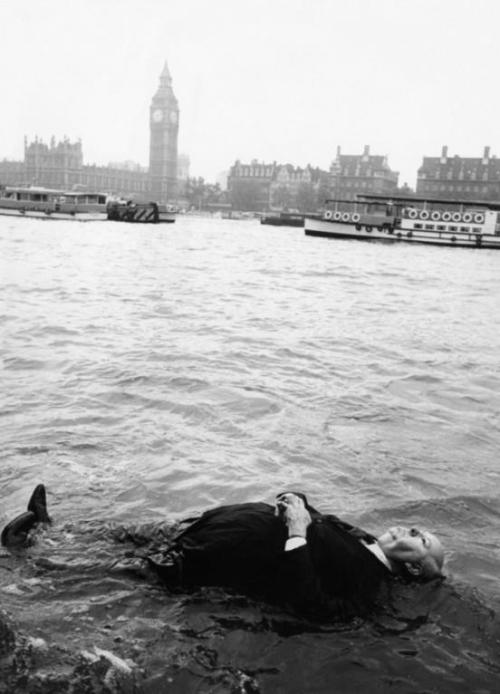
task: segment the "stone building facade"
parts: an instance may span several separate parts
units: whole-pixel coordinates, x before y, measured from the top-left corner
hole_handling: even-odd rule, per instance
[[[320,200],[328,194],[329,173],[308,165],[304,168],[295,167],[290,164],[264,163],[252,160],[250,164],[244,164],[238,160],[230,169],[227,179],[227,199],[234,210],[264,212],[271,210],[297,210],[303,212],[311,212],[316,209]]]
[[[53,137],[48,144],[37,138],[29,144],[25,137],[23,161],[0,161],[0,184],[21,185],[34,185],[59,189],[80,189],[139,199],[151,199],[161,202],[174,201],[176,193],[177,161],[178,110],[177,101],[172,90],[170,74],[166,63],[160,77],[160,85],[152,100],[150,110],[150,169],[130,162],[105,166],[87,165],[83,163],[82,141],[71,142],[66,137],[57,143]]]
[[[24,161],[7,160],[0,160],[0,184],[22,185],[26,182]]]
[[[337,146],[337,155],[330,168],[331,180],[331,197],[336,199],[351,200],[355,199],[358,194],[370,194],[392,195],[397,193],[399,173],[391,170],[386,155],[370,155],[370,147],[366,145],[361,155],[346,155],[341,153],[341,148]]]
[[[152,100],[150,108],[150,148],[149,173],[151,186],[150,191],[151,198],[160,202],[174,202],[176,198],[178,157],[177,148],[179,121],[179,110],[178,103],[172,88],[172,79],[166,62],[160,77],[159,87]]]
[[[399,174],[390,169],[386,156],[370,154],[368,145],[362,155],[343,155],[338,147],[336,157],[328,171],[308,166],[301,168],[290,165],[266,164],[254,160],[249,164],[242,164],[239,160],[231,167],[228,178],[228,197],[234,209],[258,211],[281,210],[297,210],[301,212],[313,212],[322,207],[327,198],[348,199],[355,199],[358,194],[374,193],[393,196],[397,191]]]
[[[57,143],[54,138],[48,144],[37,138],[29,144],[25,139],[24,160],[20,162],[0,161],[0,183],[15,185],[30,185],[69,190],[79,189],[97,192],[104,192],[110,195],[135,196],[139,198],[149,197],[150,182],[148,170],[138,165],[132,167],[83,165],[83,154],[81,141],[71,142],[67,138]]]
[[[440,157],[424,157],[422,164],[418,171],[416,194],[420,197],[430,197],[444,199],[453,199],[487,201],[500,201],[500,160],[490,154],[490,147],[485,146],[482,157],[464,158],[456,155],[452,157],[448,156],[448,148],[444,145]]]
[[[305,168],[297,167],[287,164],[276,167],[275,175],[269,189],[269,206],[271,210],[297,210],[301,212],[314,212],[323,201],[320,197],[328,195],[330,178],[328,172],[312,167],[308,164]]]
[[[73,143],[66,138],[62,141],[56,143],[54,136],[48,145],[37,138],[29,144],[25,137],[24,150],[24,162],[26,179],[28,183],[48,187],[70,189],[75,185],[81,184],[80,176],[83,165],[83,157],[81,141]]]
[[[250,164],[244,164],[237,160],[230,169],[227,184],[228,199],[233,209],[245,211],[268,211],[270,204],[270,188],[277,169],[276,163],[268,164],[252,160]]]

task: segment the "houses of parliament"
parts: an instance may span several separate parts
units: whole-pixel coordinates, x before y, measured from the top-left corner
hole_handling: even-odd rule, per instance
[[[186,180],[189,163],[187,157],[178,155],[179,106],[172,87],[172,79],[166,62],[160,76],[158,88],[151,101],[149,116],[150,138],[149,169],[130,162],[100,166],[84,164],[82,141],[72,142],[65,138],[57,143],[53,137],[48,144],[36,138],[31,142],[24,138],[24,161],[0,161],[0,183],[15,185],[23,184],[68,190],[81,189],[92,191],[104,191],[110,194],[129,196],[161,202],[172,202],[176,201],[178,180]]]

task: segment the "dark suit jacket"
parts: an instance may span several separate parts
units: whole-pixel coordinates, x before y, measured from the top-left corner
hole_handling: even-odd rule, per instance
[[[198,586],[217,585],[231,588],[272,601],[292,606],[307,616],[323,618],[345,618],[364,614],[370,609],[383,582],[390,577],[390,572],[360,540],[373,541],[373,537],[331,515],[323,515],[308,505],[313,520],[308,529],[306,545],[287,552],[284,549],[288,534],[284,521],[274,515],[274,507],[264,503],[246,503],[218,507],[204,513],[177,536],[173,549],[180,554],[182,565],[182,581],[184,586]]]

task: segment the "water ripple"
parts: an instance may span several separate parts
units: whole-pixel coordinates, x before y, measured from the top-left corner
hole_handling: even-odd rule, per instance
[[[481,588],[491,601],[499,600],[498,510],[493,491],[499,488],[500,412],[500,291],[499,254],[456,249],[435,249],[310,239],[295,230],[265,228],[256,223],[181,218],[173,225],[145,231],[133,225],[89,225],[79,234],[71,224],[15,220],[0,238],[2,312],[0,485],[2,519],[24,508],[30,489],[42,479],[50,489],[57,516],[80,520],[105,516],[114,520],[178,517],[212,504],[273,497],[282,488],[302,487],[317,507],[345,515],[375,531],[387,523],[425,523],[445,538],[452,575]],[[405,643],[394,644],[393,657],[413,662],[413,672],[439,672],[439,647],[432,653],[425,623],[408,619],[403,626],[394,620],[384,635],[408,629]],[[337,659],[326,681],[343,684],[339,674],[375,670],[389,661],[376,651],[374,658],[359,653],[346,664]],[[472,625],[465,636],[453,623],[455,639],[440,635],[447,671],[476,638]],[[470,656],[467,666],[482,678],[479,661]],[[414,675],[422,690],[432,680]],[[311,667],[321,670],[316,650]],[[393,684],[378,674],[381,688]],[[361,638],[369,653],[370,635]],[[303,647],[311,654],[314,638]]]

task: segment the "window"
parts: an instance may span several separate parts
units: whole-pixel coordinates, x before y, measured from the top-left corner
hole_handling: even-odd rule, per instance
[[[434,230],[434,225],[432,224],[426,224],[425,226],[425,230]]]

